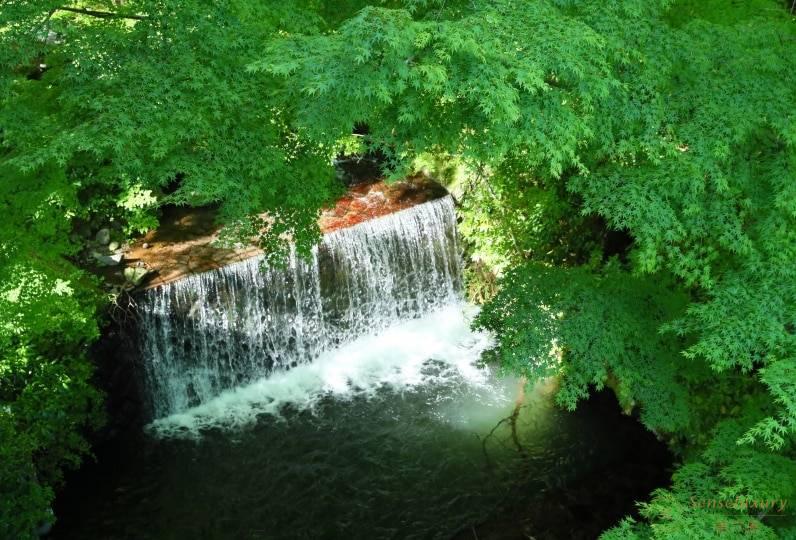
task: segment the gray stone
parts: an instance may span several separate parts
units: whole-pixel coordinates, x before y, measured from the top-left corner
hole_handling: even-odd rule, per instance
[[[102,228],[96,233],[95,239],[99,244],[103,245],[107,245],[110,241],[110,230],[107,228]]]
[[[148,278],[152,276],[155,272],[149,269],[141,267],[128,267],[124,269],[124,276],[127,281],[128,282],[135,286],[138,286],[142,283]]]
[[[148,243],[144,242],[142,245],[143,250],[144,249],[148,249],[150,247]]]
[[[37,39],[41,42],[50,45],[55,44],[59,44],[63,43],[63,39],[54,31],[49,29],[45,32],[44,30],[37,32]]]
[[[108,255],[97,252],[92,252],[92,256],[95,262],[100,266],[115,266],[119,265],[122,261],[124,256],[120,253]]]
[[[118,242],[113,241],[108,244],[108,249],[111,251],[116,251],[118,248],[119,250],[120,245]]]

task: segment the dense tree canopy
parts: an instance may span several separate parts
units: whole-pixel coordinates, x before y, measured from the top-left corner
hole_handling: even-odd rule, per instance
[[[387,156],[387,174],[397,177],[424,166],[448,180],[459,201],[470,257],[501,275],[501,290],[485,307],[477,323],[498,333],[496,357],[506,368],[532,378],[561,375],[560,404],[572,409],[593,387],[612,386],[626,409],[640,411],[640,421],[670,442],[683,460],[670,489],[657,491],[641,510],[644,522],[626,521],[605,535],[611,538],[709,538],[729,532],[763,538],[796,536],[796,521],[753,508],[727,513],[693,504],[693,500],[790,499],[796,497],[796,121],[796,29],[792,18],[776,0],[726,1],[437,0],[305,2],[233,0],[98,0],[74,5],[50,0],[0,0],[0,17],[0,365],[0,536],[27,536],[46,515],[63,466],[75,464],[87,446],[81,434],[101,421],[99,393],[91,387],[87,347],[96,336],[103,299],[99,284],[76,265],[82,229],[115,222],[130,236],[156,226],[163,205],[218,205],[232,239],[258,234],[269,253],[282,253],[288,237],[305,250],[318,238],[316,213],[339,192],[330,160],[341,152],[379,151]],[[275,218],[267,227],[254,216],[264,211]]]

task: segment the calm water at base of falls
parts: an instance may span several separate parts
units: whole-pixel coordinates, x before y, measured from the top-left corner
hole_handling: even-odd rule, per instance
[[[470,307],[449,306],[431,314],[361,338],[306,365],[232,390],[201,406],[154,422],[145,431],[120,438],[98,450],[98,460],[72,475],[55,508],[59,520],[50,537],[60,539],[282,539],[527,538],[591,538],[633,509],[633,503],[666,480],[667,457],[662,447],[632,419],[622,416],[612,397],[604,394],[585,403],[573,414],[552,406],[553,382],[522,392],[519,380],[501,377],[477,362],[490,338],[469,331]]]

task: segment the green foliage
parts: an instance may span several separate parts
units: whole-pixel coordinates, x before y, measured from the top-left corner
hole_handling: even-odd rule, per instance
[[[715,538],[791,538],[796,530],[796,523],[792,511],[792,504],[796,491],[796,461],[767,451],[736,443],[753,419],[747,414],[719,422],[713,431],[710,443],[697,458],[679,468],[673,476],[673,486],[655,491],[650,502],[640,504],[640,514],[653,524],[640,523],[628,518],[601,537],[610,540],[690,538],[710,539]]]
[[[368,127],[356,146],[388,155],[387,173],[395,178],[413,169],[421,156],[456,179],[468,251],[478,263],[469,282],[486,299],[494,296],[483,264],[504,275],[501,291],[486,304],[478,323],[498,333],[496,356],[506,368],[533,378],[561,375],[560,404],[571,408],[595,386],[611,385],[627,409],[638,408],[643,423],[668,439],[684,461],[670,489],[659,491],[640,510],[645,521],[624,520],[607,538],[710,538],[722,534],[764,537],[796,535],[793,524],[748,511],[731,515],[692,504],[691,497],[791,497],[796,419],[793,352],[796,348],[796,162],[794,22],[776,1],[724,2],[624,0],[600,3],[575,0],[260,2],[245,0],[97,0],[78,8],[58,2],[0,0],[0,201],[5,218],[0,228],[0,433],[0,479],[16,491],[3,499],[1,522],[23,537],[44,514],[60,470],[86,447],[76,434],[96,417],[84,347],[96,334],[96,286],[68,262],[79,247],[69,237],[78,222],[121,221],[129,234],[153,227],[162,204],[219,205],[228,243],[256,237],[277,258],[292,240],[303,253],[318,239],[316,212],[339,192],[329,163],[334,155],[352,146],[352,127]]]
[[[620,400],[627,405],[641,403],[641,419],[649,428],[669,432],[682,431],[689,427],[690,406],[685,384],[688,376],[698,380],[699,374],[685,373],[689,363],[679,355],[677,339],[659,332],[660,325],[683,311],[688,301],[682,293],[671,292],[657,280],[630,277],[613,262],[596,275],[583,266],[564,271],[540,265],[519,266],[504,278],[501,292],[485,306],[476,321],[476,326],[497,332],[500,337],[500,359],[502,365],[533,380],[560,373],[564,377],[556,400],[571,411],[580,399],[587,397],[591,386],[600,389],[614,381],[620,381],[617,390]]]
[[[73,257],[81,247],[73,232],[80,227],[121,223],[128,234],[142,233],[156,225],[158,208],[165,204],[218,205],[223,219],[232,224],[247,221],[252,214],[269,213],[269,227],[245,231],[276,252],[291,238],[305,252],[318,238],[316,214],[339,190],[329,163],[336,151],[288,128],[287,111],[279,108],[279,82],[245,71],[251,55],[279,33],[320,30],[325,24],[316,12],[279,2],[134,0],[122,3],[100,0],[75,6],[64,2],[1,0],[0,5],[0,205],[3,215],[0,231],[0,538],[28,538],[38,523],[52,519],[48,509],[64,468],[75,466],[88,447],[83,435],[101,421],[99,393],[89,385],[93,370],[86,357],[88,345],[98,334],[99,285],[75,267]]]
[[[556,372],[564,377],[559,401],[570,407],[585,394],[588,384],[604,385],[618,366],[628,366],[616,376],[619,401],[640,403],[642,422],[658,431],[675,430],[687,464],[678,471],[673,488],[660,492],[641,511],[652,526],[623,522],[609,537],[699,538],[792,535],[794,524],[789,520],[742,516],[727,517],[689,503],[698,485],[700,496],[726,499],[775,497],[792,498],[796,478],[793,466],[794,401],[794,289],[796,209],[793,204],[794,168],[793,77],[793,24],[774,5],[750,18],[738,13],[685,21],[675,6],[665,18],[678,20],[675,26],[643,26],[634,36],[638,57],[655,70],[634,66],[614,72],[630,92],[611,104],[611,118],[631,118],[607,140],[593,139],[588,174],[577,171],[566,180],[572,203],[581,204],[583,214],[603,217],[611,228],[627,231],[634,238],[628,261],[636,276],[617,277],[618,286],[600,298],[607,268],[593,273],[530,265],[507,275],[501,292],[481,314],[480,325],[499,331],[501,363],[531,377]],[[632,294],[640,280],[659,294],[678,290],[690,296],[691,306],[660,311],[644,297]],[[708,439],[699,432],[744,417],[730,439],[718,432]],[[678,409],[659,397],[673,391],[685,398],[688,407]],[[724,436],[726,462],[716,463],[716,438]],[[553,342],[562,352],[559,368],[547,353]],[[759,440],[780,453],[749,449]],[[697,449],[706,447],[714,462],[707,465]],[[652,393],[636,382],[647,379]],[[612,32],[615,46],[622,32]],[[533,206],[524,215],[535,215]]]
[[[137,205],[133,214],[119,212],[134,232],[152,225],[151,211],[161,204],[220,205],[224,220],[235,221],[255,212],[280,211],[289,214],[296,225],[288,228],[295,243],[309,245],[318,237],[313,225],[318,209],[334,195],[334,178],[328,162],[335,148],[320,146],[286,127],[287,113],[273,97],[281,91],[276,82],[245,71],[252,50],[261,49],[275,33],[317,28],[320,22],[316,15],[275,2],[255,3],[231,0],[223,2],[127,2],[122,14],[142,17],[137,19],[88,17],[58,9],[49,15],[48,6],[28,7],[28,18],[4,11],[0,26],[16,23],[0,36],[4,48],[35,29],[53,33],[55,43],[29,43],[27,58],[37,57],[47,70],[34,78],[18,75],[6,81],[8,89],[0,98],[6,102],[0,115],[8,174],[36,174],[50,166],[75,196],[96,200],[99,193],[107,193],[109,200],[96,211],[105,216],[130,203],[130,189],[156,197],[157,204]],[[279,234],[265,230],[263,243],[272,242]],[[119,12],[110,4],[108,11]]]
[[[643,422],[660,432],[668,432],[691,460],[711,439],[703,434],[721,420],[754,411],[756,419],[738,439],[749,443],[761,439],[784,450],[792,429],[792,383],[787,362],[794,345],[794,218],[793,171],[794,31],[792,22],[774,2],[741,6],[737,10],[712,4],[539,2],[530,4],[505,1],[454,6],[432,18],[394,9],[366,8],[331,34],[284,37],[250,67],[283,78],[297,128],[318,140],[336,140],[357,122],[369,125],[367,144],[390,154],[396,175],[418,154],[452,155],[468,169],[471,188],[463,190],[464,231],[479,258],[502,269],[519,264],[503,281],[503,292],[487,305],[479,322],[499,334],[499,357],[505,366],[533,378],[558,373],[564,377],[559,401],[571,407],[594,385],[614,384],[623,403],[639,403]],[[743,469],[767,466],[785,472],[786,461],[738,458],[737,467],[704,473],[741,486]],[[604,264],[610,249],[605,227],[630,235],[627,268]],[[660,534],[685,537],[691,519],[684,509],[673,528]],[[694,508],[694,519],[711,523],[711,514]],[[644,515],[653,522],[661,516],[651,511]],[[550,353],[555,342],[561,357]]]
[[[792,439],[796,428],[796,378],[795,361],[791,358],[772,362],[769,367],[761,368],[759,372],[761,381],[767,386],[774,401],[781,408],[776,418],[769,416],[755,424],[741,439],[744,443],[753,443],[760,439],[772,449],[779,449],[783,447],[788,439]]]
[[[96,299],[86,296],[87,289],[80,285],[83,277],[68,265],[26,253],[26,263],[7,263],[0,267],[0,408],[0,483],[3,491],[0,500],[0,535],[4,538],[27,538],[38,523],[53,519],[47,510],[53,495],[52,488],[62,481],[62,467],[75,467],[88,448],[81,434],[84,427],[97,427],[102,419],[99,393],[89,383],[93,369],[85,358],[87,345],[96,335],[95,309]]]
[[[370,127],[369,144],[393,156],[392,168],[397,171],[409,166],[414,155],[431,151],[447,151],[469,162],[499,163],[509,152],[523,151],[527,161],[557,173],[576,162],[578,145],[591,133],[584,116],[610,91],[609,68],[601,51],[603,43],[598,34],[576,19],[567,18],[548,2],[521,3],[504,0],[497,2],[454,3],[432,17],[418,18],[411,11],[368,7],[341,25],[337,32],[320,35],[287,36],[274,42],[249,69],[285,78],[285,105],[295,112],[295,125],[314,139],[333,141],[350,132],[352,124],[365,123]]]
[[[600,219],[581,215],[575,202],[565,193],[563,181],[524,168],[523,162],[515,156],[503,161],[500,166],[488,173],[484,170],[469,174],[463,183],[460,231],[469,243],[472,259],[484,262],[500,274],[507,268],[529,259],[539,262],[568,266],[578,264],[593,264],[602,259],[604,245],[607,239]]]

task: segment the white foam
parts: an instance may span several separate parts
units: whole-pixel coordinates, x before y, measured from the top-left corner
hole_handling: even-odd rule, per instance
[[[456,377],[475,389],[488,390],[492,387],[492,377],[488,368],[478,365],[479,356],[493,341],[488,333],[471,331],[470,323],[477,310],[474,306],[457,304],[445,307],[420,318],[397,324],[375,335],[365,335],[337,349],[324,353],[314,361],[225,392],[201,405],[157,420],[150,424],[150,431],[160,436],[194,436],[209,428],[236,428],[252,424],[258,416],[265,414],[276,415],[287,405],[300,409],[312,409],[322,397],[332,395],[336,399],[349,399],[356,396],[370,396],[384,386],[400,391],[427,384],[441,384]],[[429,360],[435,360],[432,367]]]
[[[209,402],[224,391],[290,367],[310,362],[339,344],[351,342],[368,333],[381,331],[400,321],[412,319],[461,300],[462,272],[453,199],[445,197],[326,234],[305,260],[292,251],[284,267],[267,265],[260,256],[148,290],[139,300],[138,315],[142,376],[151,412],[155,418],[182,412],[196,404]]]

